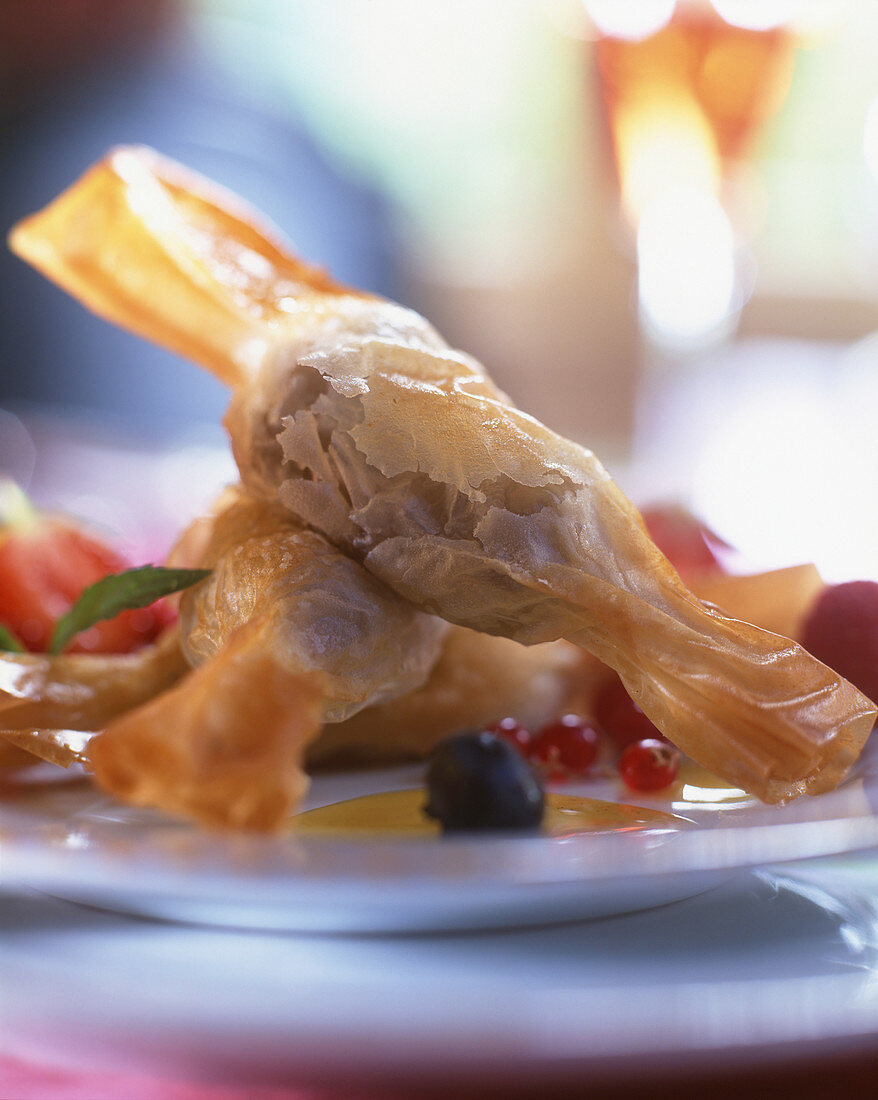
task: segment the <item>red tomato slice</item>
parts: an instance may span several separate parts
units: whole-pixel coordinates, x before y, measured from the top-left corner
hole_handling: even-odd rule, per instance
[[[57,620],[75,603],[84,588],[110,573],[122,572],[132,566],[126,557],[97,538],[66,520],[37,516],[23,525],[7,527],[0,535],[0,623],[9,628],[31,652],[46,652]],[[124,653],[132,651],[153,640],[174,619],[174,611],[164,600],[147,608],[124,612],[112,620],[101,622],[77,637],[68,648],[68,652]]]

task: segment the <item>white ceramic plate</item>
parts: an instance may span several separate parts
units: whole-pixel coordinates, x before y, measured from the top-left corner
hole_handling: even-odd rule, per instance
[[[116,804],[93,790],[86,782],[24,786],[0,803],[0,885],[26,884],[57,896],[113,910],[204,925],[295,931],[412,931],[520,926],[628,912],[692,896],[742,869],[860,850],[878,843],[878,755],[873,749],[839,791],[772,809],[749,800],[727,806],[643,799],[639,803],[685,815],[693,824],[683,829],[556,836],[383,837],[377,834],[340,839],[314,835],[271,837],[211,833]],[[325,777],[315,780],[309,802],[314,807],[363,794],[418,786],[420,769],[409,768]],[[569,790],[595,798],[619,799],[619,789],[611,780],[598,780]]]

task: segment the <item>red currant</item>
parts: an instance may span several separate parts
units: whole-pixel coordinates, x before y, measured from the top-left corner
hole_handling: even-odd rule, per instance
[[[534,738],[528,754],[530,759],[552,778],[562,779],[579,777],[587,773],[597,756],[599,735],[592,721],[575,714],[567,714],[542,728]]]
[[[666,742],[655,739],[646,739],[630,744],[623,753],[619,765],[619,772],[626,785],[632,790],[640,792],[656,791],[668,786],[676,779],[679,768],[680,754],[675,748]]]
[[[615,743],[619,749],[625,749],[629,744],[646,739],[664,740],[663,735],[631,698],[618,676],[614,675],[599,693],[595,703],[595,716],[601,728]]]
[[[878,699],[878,583],[870,581],[854,581],[828,587],[820,595],[805,621],[802,634],[802,645],[813,655],[851,682],[872,700]]]
[[[505,717],[485,727],[486,731],[492,733],[511,744],[526,756],[533,741],[533,734],[513,717]]]

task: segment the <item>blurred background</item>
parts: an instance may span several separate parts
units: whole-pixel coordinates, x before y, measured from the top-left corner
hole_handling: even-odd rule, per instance
[[[49,200],[114,143],[146,142],[236,190],[273,219],[302,255],[346,281],[395,298],[429,316],[451,343],[476,354],[520,405],[563,433],[592,446],[637,501],[675,497],[700,514],[755,567],[813,560],[830,579],[878,575],[878,441],[878,66],[878,5],[872,0],[326,0],[9,0],[0,7],[0,221],[5,229]],[[227,398],[221,387],[191,366],[95,319],[5,251],[0,260],[0,466],[33,489],[158,548],[232,470],[218,424]]]

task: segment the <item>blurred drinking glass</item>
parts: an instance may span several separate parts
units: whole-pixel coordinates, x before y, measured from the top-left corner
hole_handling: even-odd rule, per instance
[[[639,312],[643,332],[654,346],[677,351],[701,347],[731,333],[748,291],[736,226],[735,189],[759,128],[782,105],[791,81],[795,43],[789,22],[797,11],[794,0],[584,0],[596,32],[596,60],[624,218],[636,241]]]

